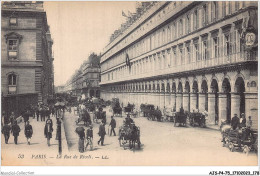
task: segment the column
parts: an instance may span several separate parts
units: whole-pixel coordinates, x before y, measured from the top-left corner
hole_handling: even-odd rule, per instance
[[[180,109],[183,105],[183,94],[181,93],[176,93],[176,110],[178,113]]]
[[[189,102],[190,104],[189,97],[189,93],[185,93],[187,92],[183,93],[183,107],[184,111],[189,111]]]
[[[248,116],[251,116],[252,124],[252,128],[254,129],[258,129],[258,93],[256,92],[245,92],[245,115],[248,121]]]
[[[196,109],[197,99],[197,93],[190,93],[190,112],[194,112],[192,111]]]
[[[223,120],[227,120],[227,94],[225,93],[219,93],[219,126],[221,123],[222,118]]]
[[[175,109],[176,111],[176,94],[174,93],[172,94],[171,95],[171,101],[172,99],[171,104],[171,108]]]
[[[199,111],[201,112],[205,111],[205,100],[206,96],[205,93],[199,93]]]
[[[231,93],[231,118],[235,115],[233,114],[237,114],[239,118],[240,116],[240,95],[237,93]]]
[[[215,119],[216,113],[215,114],[216,109],[215,111],[216,106],[215,101],[216,101],[216,97],[215,93],[208,93],[208,123],[211,124],[215,124]]]

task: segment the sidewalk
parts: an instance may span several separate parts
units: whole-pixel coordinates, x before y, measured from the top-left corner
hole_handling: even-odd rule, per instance
[[[31,155],[31,154],[40,153],[44,154],[47,153],[54,153],[58,154],[58,140],[56,140],[56,132],[57,126],[55,117],[51,117],[51,118],[53,122],[53,130],[52,137],[50,141],[51,146],[47,146],[47,139],[45,138],[44,131],[45,122],[43,121],[37,121],[36,117],[34,120],[31,116],[29,119],[30,123],[32,126],[33,130],[33,134],[31,140],[31,145],[27,145],[27,140],[24,133],[24,129],[25,125],[23,121],[19,123],[19,125],[21,130],[18,137],[18,145],[14,145],[14,138],[12,134],[10,134],[10,137],[7,145],[6,143],[5,145],[3,133],[1,142],[2,152],[3,150],[5,154],[11,153],[10,154],[15,151],[15,153],[27,153]],[[62,152],[66,152],[68,151],[67,144],[65,136],[64,127],[63,123],[61,126],[62,136]]]

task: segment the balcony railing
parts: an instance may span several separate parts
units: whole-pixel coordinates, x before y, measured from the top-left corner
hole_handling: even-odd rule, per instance
[[[148,68],[150,70],[147,70],[147,65],[145,69],[141,70],[143,72],[141,73],[136,74],[130,73],[132,74],[124,75],[120,74],[116,79],[108,81],[101,81],[100,85],[104,84],[113,83],[124,81],[127,81],[135,79],[142,79],[163,75],[167,75],[171,74],[184,72],[202,69],[219,66],[223,66],[223,65],[240,63],[248,61],[258,61],[257,52],[258,51],[253,51],[247,52],[241,52],[229,55],[216,58],[210,58],[210,59],[191,62],[189,63],[176,65],[171,67],[152,70]],[[129,70],[126,71],[129,73]]]

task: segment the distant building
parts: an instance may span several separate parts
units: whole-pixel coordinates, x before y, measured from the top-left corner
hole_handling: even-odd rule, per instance
[[[43,2],[38,1],[34,2],[30,1],[23,1],[7,2],[8,1],[2,3],[2,7],[1,30],[2,28],[1,39],[2,42],[1,47],[2,50],[1,55],[1,80],[2,99],[5,100],[3,106],[4,106],[3,110],[10,111],[10,110],[15,111],[19,116],[19,112],[26,106],[31,103],[46,102],[53,97],[54,89],[53,61],[54,59],[52,55],[52,46],[53,42],[51,38],[47,21],[46,13],[43,8]],[[15,107],[15,103],[20,106]]]
[[[58,86],[56,87],[55,88],[55,93],[61,93],[65,92],[64,87],[65,86]]]
[[[257,48],[258,14],[258,2],[249,1],[184,1],[161,1],[148,4],[139,9],[130,25],[124,25],[124,30],[119,34],[115,32],[101,55],[101,98],[108,100],[117,97],[123,104],[134,103],[138,109],[142,103],[153,104],[161,109],[167,106],[179,111],[181,107],[190,112],[197,109],[201,112],[207,110],[209,115],[208,124],[214,124],[222,119],[230,121],[235,114],[245,113],[246,117],[252,116],[254,127],[257,128],[258,114],[258,52]]]
[[[100,88],[99,84],[100,80],[100,57],[93,53],[89,57],[74,74],[71,78],[72,79],[68,80],[64,88],[64,90],[74,96],[82,96],[83,93],[86,97],[100,97]]]

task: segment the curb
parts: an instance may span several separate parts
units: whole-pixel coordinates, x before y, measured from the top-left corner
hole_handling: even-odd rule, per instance
[[[68,153],[69,151],[66,138],[65,133],[64,123],[62,120],[61,129],[61,133],[62,147],[62,153]]]

